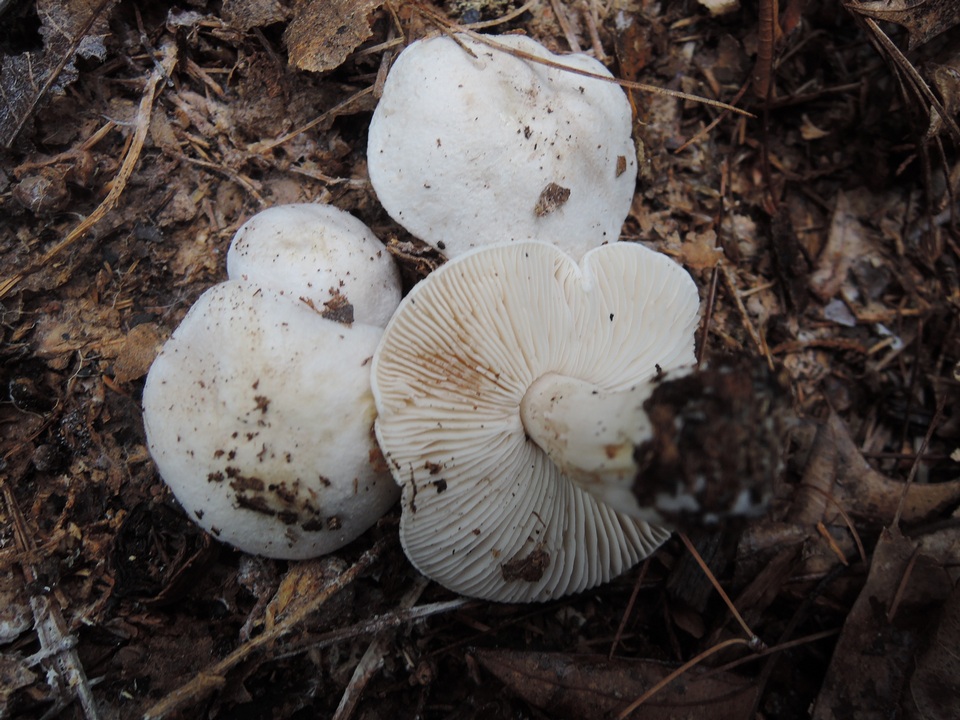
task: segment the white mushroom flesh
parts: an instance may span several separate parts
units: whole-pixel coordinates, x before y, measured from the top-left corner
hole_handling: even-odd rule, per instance
[[[528,239],[549,240],[579,260],[587,250],[617,239],[634,194],[637,164],[631,133],[631,108],[619,85],[540,64],[458,34],[455,39],[444,36],[414,42],[401,53],[390,72],[370,126],[368,142],[368,169],[379,200],[392,217],[416,236],[454,257],[475,246]],[[606,77],[613,77],[599,61],[581,54],[557,56],[527,36],[492,36],[496,44],[556,63]]]
[[[190,310],[150,368],[143,395],[144,419],[149,448],[161,474],[191,518],[216,537],[250,553],[289,559],[312,557],[339,548],[367,529],[393,504],[398,494],[373,438],[374,404],[369,384],[370,361],[383,330],[359,323],[350,327],[324,318],[304,302],[252,283],[229,281],[207,291]]]
[[[598,248],[585,256],[580,266],[551,245],[534,241],[476,250],[438,269],[410,292],[387,328],[374,360],[372,386],[378,409],[377,434],[391,470],[402,489],[401,541],[410,560],[426,575],[462,594],[506,601],[545,600],[593,587],[623,572],[660,545],[669,533],[614,510],[566,476],[525,428],[520,405],[541,378],[571,378],[610,395],[627,391],[663,371],[689,364],[693,359],[693,335],[698,313],[698,294],[690,276],[671,260],[638,245],[623,243]]]

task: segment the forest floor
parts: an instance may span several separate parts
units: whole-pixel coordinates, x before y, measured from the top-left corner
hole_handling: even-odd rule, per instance
[[[953,718],[960,716],[960,594],[955,588],[960,562],[960,415],[956,411],[960,374],[960,161],[960,12],[951,1],[904,13],[906,3],[805,0],[747,2],[715,17],[697,2],[640,0],[450,0],[432,5],[368,0],[241,0],[135,3],[124,0],[16,0],[0,4],[0,478],[0,718],[554,718],[616,717],[674,670],[704,653],[631,716],[656,719]],[[620,78],[734,104],[752,116],[652,92],[629,90],[642,164],[635,199],[621,236],[672,255],[692,273],[707,307],[697,352],[749,356],[784,377],[796,421],[770,513],[746,526],[691,537],[743,617],[746,634],[677,536],[635,569],[595,590],[543,604],[511,605],[460,599],[414,572],[397,542],[398,508],[344,550],[314,561],[259,560],[221,545],[194,526],[159,477],[146,448],[140,405],[144,377],[159,348],[203,290],[225,279],[224,256],[233,233],[257,210],[288,202],[328,202],[361,218],[394,250],[408,288],[429,270],[435,257],[387,216],[366,178],[366,132],[384,75],[404,43],[437,31],[436,14],[456,24],[508,18],[486,32],[524,31],[557,52],[589,51]]]

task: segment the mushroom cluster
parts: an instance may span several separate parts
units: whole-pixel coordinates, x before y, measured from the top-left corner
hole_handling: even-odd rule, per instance
[[[149,448],[163,478],[190,516],[213,535],[247,552],[278,558],[299,559],[337,550],[369,527],[394,503],[398,494],[373,437],[374,406],[370,386],[370,362],[384,327],[400,300],[400,277],[384,247],[359,219],[328,205],[293,205],[274,207],[251,218],[236,234],[226,258],[229,280],[206,291],[192,307],[150,368],[143,394],[144,421]]]
[[[670,532],[646,522],[631,490],[637,468],[632,451],[651,430],[642,407],[660,373],[691,365],[700,297],[690,276],[670,259],[634,243],[615,243],[633,197],[636,172],[628,102],[616,85],[557,68],[555,57],[528,37],[495,37],[491,45],[460,35],[419,41],[406,48],[392,69],[370,128],[368,159],[371,181],[384,207],[399,223],[452,258],[411,290],[388,324],[373,360],[372,387],[377,408],[376,437],[402,493],[401,541],[408,558],[424,574],[458,593],[502,601],[543,601],[596,586],[626,570],[661,545]],[[609,76],[594,59],[569,54],[562,65]]]
[[[402,494],[400,534],[405,553],[422,573],[459,593],[502,601],[542,601],[594,587],[631,567],[666,540],[669,530],[650,524],[636,500],[634,451],[652,430],[642,406],[661,374],[690,366],[700,299],[691,277],[670,259],[635,243],[615,243],[632,201],[636,172],[629,103],[599,62],[580,54],[558,58],[527,37],[507,36],[484,42],[462,35],[413,42],[396,60],[371,124],[367,154],[371,180],[384,207],[398,222],[451,258],[401,298],[397,272],[384,248],[360,221],[327,206],[283,206],[257,215],[238,231],[227,256],[228,281],[206,292],[187,314],[150,369],[143,398],[148,443],[162,476],[199,525],[245,551],[280,558],[305,558],[336,549],[364,531]]]

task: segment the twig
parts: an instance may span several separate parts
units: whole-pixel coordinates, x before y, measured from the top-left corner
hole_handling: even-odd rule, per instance
[[[277,655],[276,659],[286,659],[310,650],[318,650],[363,635],[382,632],[409,622],[416,622],[431,616],[457,610],[480,606],[480,601],[473,599],[462,597],[453,600],[427,604],[383,614],[345,628],[333,630],[314,638],[291,650]],[[433,654],[442,654],[439,651]]]
[[[698,367],[702,364],[706,356],[706,350],[708,343],[710,327],[712,323],[716,297],[717,288],[720,271],[719,264],[714,266],[711,276],[705,307],[704,317],[700,342],[698,343],[696,360]]]
[[[388,649],[390,638],[385,631],[381,631],[371,642],[355,669],[333,716],[333,720],[348,720],[355,708],[365,687],[382,665]],[[420,576],[412,587],[399,601],[399,607],[404,610],[409,609],[419,598],[429,583],[427,578]]]
[[[599,74],[573,67],[514,48],[496,41],[489,36],[478,33],[465,26],[458,25],[420,5],[417,10],[440,27],[447,28],[449,32],[461,33],[480,43],[525,60],[559,70],[608,83],[616,84],[626,88],[699,103],[725,109],[747,117],[756,117],[752,113],[722,102],[699,96]]]
[[[112,182],[108,194],[97,208],[62,240],[44,254],[36,264],[0,282],[0,299],[6,296],[28,275],[47,264],[64,250],[86,235],[116,204],[136,166],[145,140],[149,130],[152,110],[158,84],[172,71],[177,59],[176,43],[168,42],[161,49],[162,55],[159,68],[155,68],[147,79],[135,122],[136,128],[129,142],[120,169]]]
[[[822,521],[818,521],[816,527],[818,532],[827,544],[830,549],[838,558],[842,565],[849,566],[849,562],[842,550],[830,534],[826,526]]]
[[[277,139],[270,141],[261,141],[248,146],[247,151],[256,154],[261,154],[269,151],[287,142],[323,122],[328,118],[335,117],[356,101],[374,91],[374,86],[372,85],[355,93],[309,122],[305,125],[286,134]]]
[[[678,154],[694,143],[705,137],[722,121],[728,116],[729,110],[723,110],[716,118],[676,149],[673,154]],[[744,83],[734,97],[731,103],[736,103],[741,100],[747,89],[748,85]]]
[[[725,591],[719,583],[685,533],[678,532],[679,537],[723,600],[726,605],[747,636],[749,646],[754,649],[763,647],[763,643],[747,624]]]
[[[911,555],[897,588],[886,617],[888,623],[892,623],[898,610],[909,581],[920,555],[920,547],[917,545]]]
[[[905,505],[907,494],[911,487],[915,478],[922,459],[929,444],[933,434],[940,422],[945,408],[946,398],[945,394],[938,401],[935,413],[931,421],[926,434],[917,453],[903,488],[892,524],[892,527],[899,528],[900,519]]]
[[[774,362],[768,349],[765,353],[766,345],[752,323],[733,276],[726,266],[721,266],[721,273],[731,297],[734,301],[744,326],[760,352],[766,359],[771,370],[774,370]]]
[[[628,717],[638,708],[663,688],[711,655],[734,645],[749,645],[748,641],[740,638],[733,638],[722,642],[706,650],[678,668],[653,686],[636,700],[615,716],[616,720],[624,720]]]
[[[729,662],[712,668],[704,673],[700,678],[704,679],[728,671],[745,664],[766,658],[790,649],[841,634],[842,628],[835,628],[810,634],[791,641],[782,642]]]
[[[608,658],[612,659],[620,642],[628,620],[631,614],[640,589],[649,567],[651,558],[648,558],[643,564],[639,575],[635,583],[627,605],[624,611],[609,652]]]
[[[582,4],[582,11],[591,41],[594,57],[599,61],[605,63],[607,58],[602,45],[598,30],[598,15],[597,0],[585,0]]]
[[[98,715],[90,684],[76,649],[76,638],[71,635],[60,608],[48,595],[30,592],[30,602],[36,632],[42,651],[34,656],[38,661],[47,658],[54,659],[52,671],[61,695],[58,706],[65,707],[74,696],[79,700],[86,720],[98,720]],[[24,555],[36,553],[36,545],[29,533],[25,521],[5,476],[0,481],[7,510],[13,521],[15,539],[18,547]],[[39,579],[30,562],[22,560],[20,565],[28,587],[38,585]]]
[[[91,28],[107,6],[111,4],[111,0],[100,0],[82,25],[73,32],[69,46],[63,50],[55,66],[47,75],[41,87],[35,91],[28,109],[20,114],[19,120],[11,130],[7,139],[6,147],[10,146],[19,134],[28,118],[32,116],[40,100],[46,96],[50,89],[58,80],[65,66],[74,59],[77,50],[82,42],[86,39]]]
[[[865,564],[868,562],[865,548],[853,521],[837,499],[821,488],[814,485],[801,482],[801,487],[813,490],[820,494],[829,502],[833,504],[846,524],[853,537],[859,553],[861,561]]]
[[[227,673],[252,655],[265,649],[284,635],[298,627],[331,598],[356,579],[377,560],[389,540],[384,538],[366,552],[349,568],[341,575],[327,585],[315,596],[270,629],[243,644],[219,662],[203,670],[192,680],[170,693],[144,713],[143,720],[159,720],[225,685]]]
[[[753,82],[754,92],[761,101],[767,101],[771,93],[773,76],[773,58],[777,27],[778,0],[759,0],[757,60],[752,78]]]
[[[471,29],[483,29],[496,26],[513,20],[532,8],[537,2],[537,0],[529,0],[518,8],[502,16],[489,20],[472,23],[465,26]]]
[[[559,0],[550,0],[551,7],[559,25],[572,52],[580,52],[581,50],[579,43],[576,36],[573,32],[562,6]]]

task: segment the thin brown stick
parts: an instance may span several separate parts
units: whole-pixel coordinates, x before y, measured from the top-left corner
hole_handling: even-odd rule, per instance
[[[750,319],[749,314],[744,304],[733,276],[726,266],[720,265],[722,275],[728,290],[735,304],[744,326],[760,352],[767,359],[768,365],[772,370],[775,366],[769,350],[765,351],[766,345]]]
[[[841,634],[842,628],[836,628],[815,633],[790,641],[783,642],[757,651],[751,654],[712,668],[704,673],[701,678],[705,678],[728,671],[745,664],[756,661],[792,648],[808,644]]]
[[[697,348],[697,367],[700,367],[706,357],[706,351],[708,343],[709,333],[710,327],[712,323],[720,270],[720,266],[716,265],[713,269],[709,286],[700,341]]]
[[[177,59],[176,45],[170,41],[161,50],[163,56],[160,61],[160,67],[154,69],[146,81],[135,123],[136,128],[127,146],[121,166],[110,187],[108,194],[97,208],[62,240],[41,256],[38,262],[26,269],[0,282],[0,299],[6,296],[28,275],[47,264],[67,248],[83,237],[115,206],[135,168],[149,130],[156,90],[161,80],[172,71]]]
[[[765,102],[770,96],[772,88],[774,47],[776,39],[778,0],[760,0],[759,7],[758,22],[757,59],[752,79],[755,93],[759,99]]]
[[[748,641],[738,638],[733,638],[722,642],[706,650],[678,668],[653,686],[636,700],[615,716],[616,720],[624,720],[649,699],[666,686],[711,655],[734,645],[749,645]]]
[[[829,533],[828,529],[822,521],[818,521],[816,527],[818,532],[827,544],[830,549],[838,558],[842,565],[849,566],[849,561],[844,554],[842,550]]]
[[[836,508],[853,536],[860,558],[863,563],[867,563],[867,556],[865,548],[852,520],[838,500],[829,493],[820,488],[810,484],[805,483],[801,483],[800,487],[816,491],[821,495]]]
[[[897,509],[891,526],[898,529],[906,500],[907,495],[914,481],[922,459],[931,440],[934,432],[939,424],[944,412],[946,401],[946,395],[944,395],[938,401],[934,416],[931,420],[930,424],[919,449],[913,462],[900,497]]]
[[[143,720],[157,720],[185,707],[189,703],[196,701],[226,684],[226,673],[254,654],[264,650],[287,633],[302,625],[304,621],[331,598],[355,580],[377,560],[389,540],[384,538],[366,552],[346,571],[326,586],[315,596],[272,628],[243,644],[222,660],[203,670],[193,679],[167,695],[144,713]]]
[[[904,594],[920,553],[920,548],[916,546],[909,560],[899,583],[890,607],[888,610],[886,618],[888,623],[892,623],[898,610]]]
[[[29,600],[34,620],[34,628],[42,651],[35,656],[39,660],[49,658],[51,674],[46,680],[62,695],[58,698],[58,708],[64,709],[75,697],[79,702],[86,720],[95,720],[99,717],[90,684],[76,648],[77,640],[71,633],[53,593],[47,594],[31,591]],[[31,562],[24,558],[36,553],[37,547],[31,535],[6,477],[0,475],[0,484],[8,515],[12,520],[15,541],[21,554],[19,561],[27,587],[36,587],[41,581]]]
[[[379,669],[383,666],[384,658],[388,652],[391,636],[384,631],[373,638],[354,670],[350,680],[341,697],[340,702],[331,720],[349,720],[353,713],[364,690]],[[419,598],[430,582],[424,577],[418,577],[412,586],[401,598],[398,603],[399,610],[408,610]]]
[[[559,0],[550,0],[550,4],[554,14],[572,52],[582,52],[577,37],[573,32],[563,7]]]
[[[532,8],[537,2],[537,0],[529,0],[518,8],[502,16],[490,20],[477,22],[465,26],[474,30],[492,27],[506,23],[518,17]]]
[[[729,110],[723,110],[713,121],[699,131],[674,151],[674,154],[678,154],[694,143],[705,137],[721,122],[729,115]],[[744,83],[734,97],[731,103],[736,103],[740,101],[747,90],[748,84]]]
[[[34,94],[28,110],[22,113],[18,121],[11,131],[6,146],[10,146],[22,130],[28,118],[33,115],[40,100],[46,96],[50,89],[58,80],[65,66],[74,59],[76,51],[82,41],[86,39],[91,28],[107,6],[111,4],[111,0],[100,0],[83,24],[72,35],[69,46],[65,48],[54,67],[44,80],[42,85]]]
[[[626,88],[699,103],[725,109],[747,117],[755,117],[752,113],[722,102],[699,96],[599,74],[573,67],[525,52],[500,43],[488,36],[477,33],[464,26],[457,25],[446,18],[421,6],[418,9],[422,14],[440,27],[445,27],[450,32],[461,33],[480,43],[528,61],[563,71],[608,83],[616,84]]]
[[[643,581],[647,573],[650,563],[650,558],[647,558],[643,564],[639,575],[635,583],[630,597],[619,624],[607,658],[612,659],[623,635],[627,623],[631,614]]]
[[[750,647],[758,647],[762,646],[762,642],[747,624],[725,591],[719,583],[685,533],[678,532],[679,537],[722,599],[747,636]]]
[[[357,100],[373,92],[376,86],[372,85],[355,93],[304,125],[274,140],[254,143],[247,147],[248,152],[259,154],[267,152],[287,142],[318,125],[331,117],[335,117]]]

